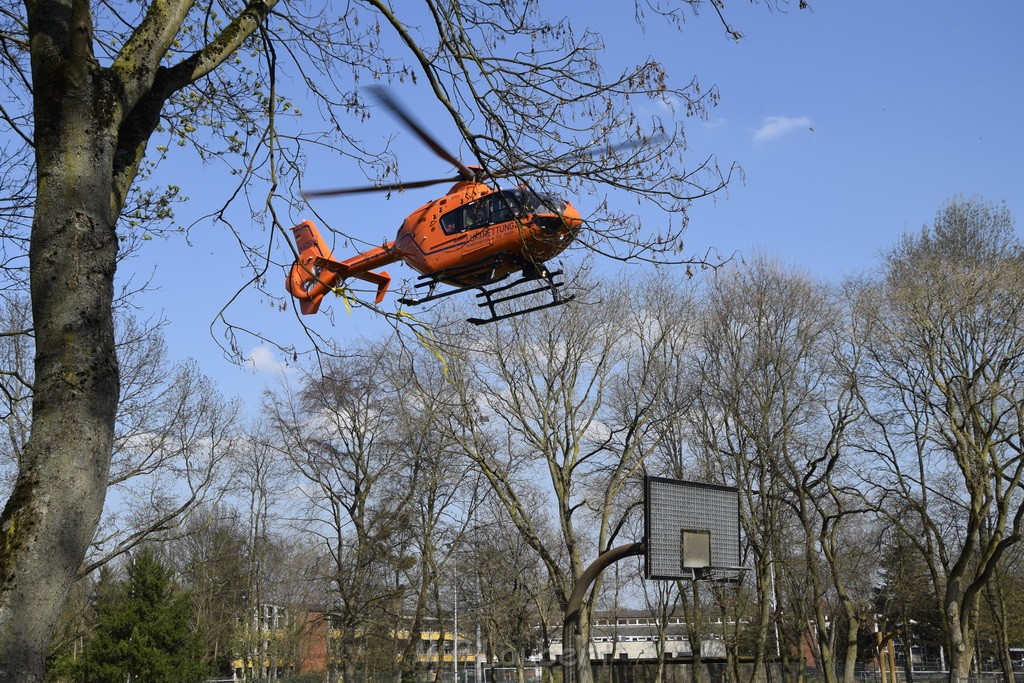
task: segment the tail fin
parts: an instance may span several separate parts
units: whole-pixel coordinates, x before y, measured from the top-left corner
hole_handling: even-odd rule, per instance
[[[383,246],[342,262],[335,261],[332,253],[312,221],[307,220],[292,228],[299,254],[298,259],[293,263],[286,282],[286,290],[300,301],[300,309],[303,314],[316,313],[324,296],[334,288],[340,280],[349,277],[357,277],[377,285],[376,304],[383,300],[391,279],[386,272],[370,272],[367,268],[396,260]]]

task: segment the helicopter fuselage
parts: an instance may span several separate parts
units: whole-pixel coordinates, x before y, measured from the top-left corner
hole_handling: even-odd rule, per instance
[[[537,195],[526,189],[496,190],[480,182],[465,181],[456,184],[447,195],[423,205],[406,218],[390,248],[408,265],[421,274],[435,277],[441,282],[457,286],[486,284],[558,255],[573,241],[582,223],[579,212],[567,202],[547,195]],[[493,264],[476,272],[466,267],[475,263]]]
[[[484,324],[567,303],[574,297],[561,297],[557,291],[565,284],[554,279],[562,271],[550,272],[543,262],[561,253],[577,236],[583,223],[580,213],[567,201],[526,188],[496,189],[481,180],[506,177],[530,165],[512,164],[499,175],[478,166],[466,166],[440,143],[382,87],[370,87],[373,97],[436,155],[456,168],[457,176],[305,192],[307,198],[411,190],[455,181],[446,195],[422,205],[404,220],[394,240],[341,261],[335,261],[330,249],[312,221],[307,220],[292,228],[299,253],[286,278],[286,290],[298,300],[302,314],[316,313],[324,296],[348,278],[359,278],[376,285],[375,303],[381,303],[390,283],[390,275],[377,269],[400,260],[421,274],[413,289],[426,288],[426,294],[401,298],[399,304],[414,306],[475,288],[485,301],[478,305],[490,312],[487,318],[468,318],[475,324]],[[518,310],[498,312],[495,306],[547,291],[551,301],[541,304],[533,303]],[[518,272],[522,277],[493,287],[489,286]],[[435,288],[442,283],[452,288],[436,294]]]
[[[459,287],[488,285],[516,272],[529,272],[560,253],[574,240],[582,224],[581,215],[569,202],[524,188],[497,190],[481,182],[467,180],[456,183],[444,197],[430,201],[409,215],[403,222],[394,240],[342,261],[335,261],[329,248],[312,222],[305,221],[293,228],[300,256],[293,265],[286,284],[289,292],[298,299],[303,313],[316,313],[323,297],[345,278],[359,278],[377,285],[376,303],[381,302],[391,279],[387,273],[372,271],[399,260],[421,274],[439,282]]]

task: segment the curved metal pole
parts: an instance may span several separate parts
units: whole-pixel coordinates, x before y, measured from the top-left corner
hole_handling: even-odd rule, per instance
[[[563,683],[575,683],[575,628],[578,624],[582,604],[588,590],[603,570],[612,564],[624,558],[644,554],[646,550],[646,542],[639,542],[610,549],[598,556],[595,560],[581,575],[575,584],[567,605],[563,624],[562,645],[562,661]]]

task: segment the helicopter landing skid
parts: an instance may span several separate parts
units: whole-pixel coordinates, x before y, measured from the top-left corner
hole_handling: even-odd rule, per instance
[[[501,261],[498,257],[487,260],[449,269],[439,273],[421,275],[418,282],[413,286],[417,289],[426,288],[426,294],[422,296],[407,296],[399,299],[398,303],[410,306],[418,306],[457,294],[478,289],[482,286],[493,284],[503,278],[494,278],[494,274]],[[480,279],[478,283],[470,285],[458,286],[436,293],[434,292],[443,281],[457,278],[467,278],[473,280]]]
[[[559,295],[558,289],[564,286],[564,282],[557,282],[553,279],[563,271],[548,272],[545,268],[541,274],[533,276],[524,276],[511,283],[500,286],[489,290],[482,287],[476,297],[485,299],[477,305],[488,310],[491,317],[483,318],[470,317],[466,320],[475,325],[482,325],[562,305],[573,300],[574,296],[563,297]],[[551,296],[551,301],[530,307],[501,314],[497,313],[495,306],[501,303],[510,301],[547,291]],[[543,284],[524,291],[518,291],[501,296],[494,296],[516,288],[523,284],[539,280],[544,280]]]
[[[566,283],[554,280],[556,276],[562,275],[562,270],[551,272],[540,266],[528,275],[524,275],[512,282],[496,287],[491,287],[497,280],[485,285],[470,285],[452,288],[439,293],[432,292],[438,283],[435,278],[416,286],[430,286],[427,295],[420,297],[404,297],[398,300],[402,305],[417,306],[472,290],[480,290],[476,295],[478,299],[484,299],[477,305],[488,310],[490,317],[473,317],[466,319],[475,325],[482,325],[561,305],[573,300],[574,296],[562,297],[558,291]],[[496,305],[543,292],[551,293],[551,301],[526,308],[499,314]],[[512,291],[527,283],[537,283],[539,279],[543,283],[523,291]]]

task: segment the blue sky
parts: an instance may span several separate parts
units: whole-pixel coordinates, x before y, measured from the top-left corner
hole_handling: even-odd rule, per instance
[[[1024,19],[1024,4],[1013,2],[898,2],[812,3],[813,11],[792,11],[785,15],[767,14],[744,3],[732,3],[745,38],[739,43],[697,47],[697,55],[713,53],[701,75],[718,83],[723,98],[707,127],[694,127],[693,139],[726,159],[736,159],[745,168],[746,182],[730,188],[725,198],[695,206],[691,215],[690,242],[745,252],[759,248],[830,279],[870,267],[899,234],[930,222],[940,205],[955,194],[980,195],[992,201],[1005,201],[1018,218],[1024,216],[1024,177],[1020,166],[1024,151],[1019,112],[1024,104],[1024,43],[1013,33]],[[703,15],[702,24],[713,24],[713,16]]]
[[[1024,132],[1024,43],[1018,35],[1024,23],[1024,3],[1014,0],[966,3],[949,0],[862,0],[858,2],[811,0],[811,10],[774,11],[740,0],[726,1],[726,17],[745,36],[738,43],[728,38],[711,6],[686,21],[681,32],[653,22],[643,33],[632,22],[631,3],[600,0],[589,3],[564,3],[562,11],[605,34],[609,67],[651,56],[665,63],[677,85],[696,75],[705,86],[717,85],[722,99],[707,122],[690,120],[687,131],[694,158],[715,153],[723,166],[737,161],[746,175],[716,197],[693,204],[687,236],[688,252],[748,255],[760,250],[830,281],[870,268],[902,232],[930,223],[943,202],[959,194],[1006,203],[1019,222],[1024,220]],[[240,369],[223,359],[209,325],[243,280],[237,247],[219,226],[205,225],[193,230],[191,242],[156,242],[132,267],[145,272],[155,267],[154,284],[160,288],[141,300],[148,311],[163,311],[170,321],[168,340],[173,358],[195,357],[226,393],[253,398],[281,360],[265,349],[250,348],[264,372]],[[376,244],[392,237],[404,215],[435,195],[424,189],[386,202],[374,197],[327,200],[315,206],[320,213],[345,222],[348,231]],[[167,167],[191,198],[178,214],[184,222],[213,208],[223,187],[192,162],[180,161]],[[251,294],[237,305],[243,322],[272,336],[288,339],[299,325],[291,313],[280,313]],[[387,332],[366,309],[346,315],[339,301],[331,302],[337,310],[333,326],[325,317],[316,321],[317,328],[344,339]],[[366,180],[341,164],[307,170],[306,188],[360,183]],[[429,154],[410,141],[400,159],[407,175],[446,173]],[[385,117],[377,117],[360,137],[389,136],[395,126]],[[455,134],[438,115],[420,113],[440,137]],[[412,275],[399,265],[389,268],[397,278]],[[586,197],[575,201],[585,213]]]

